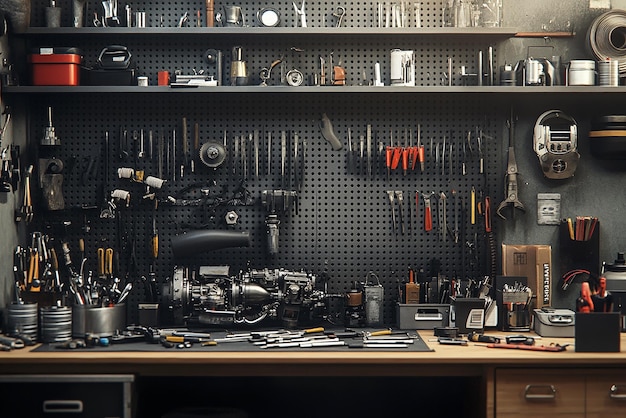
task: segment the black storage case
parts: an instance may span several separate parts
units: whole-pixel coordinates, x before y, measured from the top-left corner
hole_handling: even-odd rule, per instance
[[[0,406],[0,416],[13,417],[34,417],[51,416],[64,417],[68,416],[77,417],[101,418],[110,417],[129,418],[133,417],[132,395],[134,375],[99,375],[0,375],[0,390],[4,399],[13,401],[3,402]]]

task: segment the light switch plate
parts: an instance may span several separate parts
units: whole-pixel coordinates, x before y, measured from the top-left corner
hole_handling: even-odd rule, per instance
[[[561,195],[558,193],[537,193],[537,223],[540,225],[559,225],[561,218],[561,207]]]
[[[611,7],[611,0],[589,0],[589,5],[590,9],[610,9]]]

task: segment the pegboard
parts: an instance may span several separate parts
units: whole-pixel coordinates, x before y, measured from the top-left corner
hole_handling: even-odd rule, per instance
[[[96,269],[96,249],[108,245],[120,253],[120,276],[133,280],[148,274],[152,261],[149,244],[152,233],[153,200],[145,197],[146,185],[117,177],[118,167],[142,168],[147,175],[158,176],[158,158],[135,158],[136,148],[130,148],[130,156],[121,159],[120,132],[144,132],[145,143],[151,130],[155,139],[162,133],[168,145],[176,135],[176,164],[163,170],[164,187],[156,192],[159,207],[154,214],[161,245],[154,269],[160,283],[173,274],[174,265],[230,265],[232,275],[248,268],[273,267],[330,274],[329,292],[338,293],[349,289],[353,281],[363,281],[368,271],[376,272],[385,288],[385,320],[392,323],[397,283],[407,280],[409,267],[430,273],[433,258],[441,262],[441,274],[448,278],[477,278],[490,273],[484,261],[487,256],[483,220],[470,225],[468,212],[470,189],[498,196],[502,176],[501,151],[502,108],[496,103],[471,95],[410,94],[405,91],[343,93],[339,85],[301,94],[245,89],[245,93],[216,91],[204,94],[179,92],[158,93],[46,94],[30,105],[30,141],[35,148],[47,123],[46,106],[53,107],[53,122],[62,144],[56,155],[67,163],[63,188],[67,210],[60,213],[46,213],[44,221],[58,236],[65,235],[75,249],[79,238],[85,238],[86,269]],[[287,69],[297,66],[307,78],[318,70],[319,57],[332,54],[347,69],[349,86],[371,81],[375,61],[382,63],[384,84],[388,84],[389,50],[396,48],[416,50],[418,85],[440,86],[449,58],[474,73],[477,52],[493,45],[488,38],[367,36],[261,37],[238,35],[234,38],[169,34],[154,36],[116,35],[75,37],[29,36],[30,46],[74,46],[82,48],[87,66],[92,64],[103,46],[116,44],[128,46],[139,75],[147,75],[151,85],[156,85],[159,70],[180,70],[186,74],[205,68],[203,54],[209,47],[224,51],[224,74],[228,74],[231,47],[241,45],[251,70],[250,84],[259,84],[258,72],[279,57],[286,57]],[[301,155],[306,142],[303,185],[298,195],[298,207],[281,216],[279,253],[273,257],[267,255],[266,212],[261,203],[262,191],[295,187],[282,178],[280,139],[283,130],[290,139],[297,133]],[[183,260],[173,258],[168,241],[177,234],[200,227],[249,231],[252,244],[250,248],[231,248],[197,254]],[[182,179],[178,168],[182,162],[182,119],[187,118],[189,141],[193,138],[193,125],[198,122],[201,142],[226,143],[226,162],[215,170],[200,164],[193,174],[187,168]],[[415,145],[418,124],[426,153],[426,172],[394,170],[388,180],[384,157],[378,153],[379,143],[389,146],[391,134],[402,145],[410,132]],[[243,183],[253,200],[249,205],[173,206],[168,198],[193,185],[201,185],[212,199],[225,191],[228,197]],[[448,195],[447,219],[450,225],[457,214],[461,234],[457,243],[450,234],[438,235],[437,200],[433,199],[433,231],[424,232],[424,194]],[[413,212],[413,228],[403,234],[393,230],[388,190],[402,191]],[[361,164],[351,168],[347,148],[348,129],[355,145],[371,125],[373,144],[372,175]],[[202,7],[201,2],[137,2],[131,7],[164,16],[166,22],[175,22],[182,13]],[[247,160],[249,174],[244,180],[241,160],[234,160],[235,140],[244,136],[248,149],[253,132],[258,130],[261,146],[259,176],[254,174],[252,158]],[[130,205],[119,204],[116,220],[99,218],[103,195],[114,189],[130,191]],[[374,3],[349,2],[346,26],[372,27]],[[477,148],[466,150],[467,173],[462,174],[463,142],[470,131],[474,148],[477,128],[482,132],[485,171],[480,174]],[[322,137],[319,127],[321,114],[326,113],[345,148],[336,152]],[[438,26],[439,5],[423,2],[422,26]],[[130,297],[129,322],[136,322],[136,304],[145,298],[140,287]],[[453,145],[452,164],[435,160],[444,143]],[[33,25],[43,25],[40,14],[45,2],[33,2]],[[226,226],[225,214],[233,209],[239,217],[235,226]],[[91,158],[98,170],[86,179],[84,170]],[[259,4],[239,3],[252,18]],[[201,198],[200,186],[181,196],[188,199]],[[340,3],[320,2],[320,10],[334,10]],[[311,13],[310,26],[324,21],[322,14]],[[279,5],[282,16],[291,16],[290,3]],[[293,58],[292,45],[304,50]],[[415,205],[415,191],[420,193],[418,214]],[[266,141],[269,134],[273,140],[270,152]],[[109,155],[109,170],[105,171],[105,155]],[[281,84],[276,75],[268,83]],[[458,74],[452,84],[462,84]],[[311,2],[307,10],[316,10]]]

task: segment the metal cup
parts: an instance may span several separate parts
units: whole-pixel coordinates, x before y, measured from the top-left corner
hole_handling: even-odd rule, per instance
[[[225,26],[244,26],[244,21],[242,9],[240,6],[224,6],[225,20]]]

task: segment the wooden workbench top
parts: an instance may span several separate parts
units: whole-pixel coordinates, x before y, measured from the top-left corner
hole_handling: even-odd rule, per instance
[[[348,351],[317,351],[313,349],[298,351],[282,351],[276,350],[236,352],[212,350],[210,346],[203,352],[172,349],[155,352],[83,351],[62,350],[51,352],[34,352],[32,347],[0,353],[0,373],[79,372],[131,373],[188,375],[209,374],[273,375],[278,374],[362,374],[366,365],[368,373],[413,374],[417,373],[436,374],[479,374],[484,367],[529,367],[533,366],[550,367],[607,367],[626,366],[626,333],[621,336],[621,353],[576,353],[573,346],[569,346],[565,352],[544,352],[508,349],[488,348],[483,344],[469,342],[468,346],[439,345],[434,338],[432,331],[420,331],[420,335],[434,351],[430,352],[401,352],[352,349]],[[574,344],[574,338],[542,338],[536,340],[536,345],[562,344]]]

